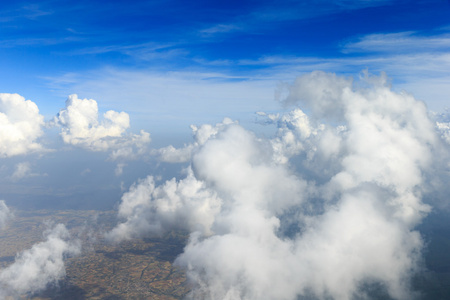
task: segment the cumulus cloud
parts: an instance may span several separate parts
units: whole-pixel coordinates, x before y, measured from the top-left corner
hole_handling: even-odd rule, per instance
[[[68,97],[65,108],[61,110],[55,118],[55,123],[61,126],[61,136],[64,142],[68,144],[79,146],[92,151],[112,151],[111,159],[131,158],[144,153],[150,140],[150,134],[142,130],[139,134],[125,133],[130,126],[130,119],[127,113],[110,110],[103,114],[103,120],[99,121],[97,101],[90,99],[80,99],[74,94]]]
[[[191,156],[192,152],[195,147],[193,144],[189,144],[182,148],[176,148],[171,145],[161,148],[152,150],[152,154],[156,156],[160,161],[172,163],[181,163],[190,161]]]
[[[179,163],[186,162],[190,161],[192,154],[197,148],[205,143],[209,139],[217,134],[223,127],[237,122],[232,120],[226,117],[221,123],[217,123],[215,126],[208,124],[204,124],[200,126],[191,125],[192,132],[193,134],[194,142],[185,146],[181,148],[176,148],[171,145],[161,148],[152,150],[152,154],[156,156],[160,161],[172,163]]]
[[[410,299],[415,296],[410,290],[410,277],[420,269],[423,240],[415,228],[432,208],[421,199],[427,191],[427,177],[433,164],[434,152],[440,138],[424,104],[405,92],[398,93],[391,90],[386,75],[372,76],[367,73],[355,84],[352,79],[321,72],[314,72],[300,77],[287,87],[281,103],[295,108],[284,115],[258,114],[279,127],[273,139],[261,139],[233,122],[225,122],[217,126],[193,127],[195,140],[190,156],[190,165],[186,178],[179,180],[172,179],[160,185],[150,176],[132,186],[122,199],[118,214],[123,220],[107,236],[114,241],[160,233],[176,228],[190,231],[190,239],[176,263],[185,268],[193,288],[187,299],[296,299],[303,297],[326,299],[350,299],[355,296],[366,298],[370,286],[375,284],[380,292],[396,299]]]
[[[3,229],[6,225],[9,220],[14,216],[3,200],[0,200],[0,229]]]
[[[0,296],[17,296],[37,292],[46,288],[48,284],[56,283],[60,279],[65,276],[65,272],[64,259],[68,256],[80,254],[80,245],[78,241],[71,241],[69,232],[63,224],[59,224],[45,232],[46,241],[35,244],[32,248],[24,251],[17,255],[14,263],[6,268],[0,271]]]
[[[17,94],[12,94],[0,93],[0,157],[9,157],[42,150],[44,148],[36,140],[43,135],[42,127],[44,124],[44,117],[39,114],[39,109],[35,103]]]
[[[316,72],[298,78],[291,88],[289,96],[286,101],[296,100],[313,111],[313,116],[319,119],[325,117],[319,107],[328,105],[335,106],[337,101],[341,107],[339,114],[334,109],[332,113],[337,119],[344,120],[343,125],[345,129],[340,136],[339,156],[340,170],[331,177],[328,187],[335,186],[339,192],[350,190],[368,182],[390,190],[404,199],[393,200],[392,204],[398,200],[399,209],[409,216],[418,221],[420,213],[429,210],[420,203],[418,189],[423,182],[422,173],[432,161],[431,152],[437,141],[437,137],[433,122],[429,118],[425,105],[405,92],[396,93],[391,90],[383,73],[380,77],[370,76],[366,73],[363,79],[367,87],[354,88],[349,80],[344,86],[341,80],[337,80],[333,86],[333,79],[337,75]],[[332,88],[336,88],[336,93],[326,96],[323,92],[315,95],[309,90],[314,89],[314,85],[305,85],[304,82],[310,83],[313,79],[323,82],[329,82]],[[309,101],[303,101],[301,97],[306,94],[310,95]],[[330,138],[322,134],[315,138],[321,140]],[[327,148],[316,147],[320,155]],[[417,224],[414,220],[410,220],[412,225]]]
[[[131,187],[129,191],[124,194],[119,209],[119,215],[124,221],[107,234],[107,238],[113,241],[118,241],[125,240],[136,237],[142,237],[151,234],[159,234],[171,229],[181,229],[200,230],[206,233],[211,232],[211,226],[214,216],[220,207],[221,201],[214,192],[212,192],[205,188],[204,184],[196,179],[189,170],[189,175],[184,179],[178,182],[173,179],[160,186],[155,186],[155,181],[153,177],[149,176]]]
[[[449,145],[450,143],[450,122],[436,122],[436,125],[441,134],[443,140],[445,140]]]

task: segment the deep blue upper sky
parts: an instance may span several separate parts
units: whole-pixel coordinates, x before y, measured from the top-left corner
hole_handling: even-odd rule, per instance
[[[172,1],[12,1],[2,5],[0,13],[0,92],[17,93],[37,103],[42,113],[49,118],[58,112],[68,94],[77,93],[80,97],[97,99],[101,109],[125,110],[142,126],[154,127],[165,120],[184,126],[189,123],[219,121],[223,117],[243,118],[242,114],[262,110],[277,110],[277,105],[273,99],[273,91],[279,81],[293,81],[299,74],[317,69],[356,76],[362,70],[368,68],[373,74],[384,70],[393,81],[394,88],[407,90],[426,102],[432,110],[441,110],[448,105],[450,71],[450,2],[442,0],[422,1],[383,0],[349,1]]]

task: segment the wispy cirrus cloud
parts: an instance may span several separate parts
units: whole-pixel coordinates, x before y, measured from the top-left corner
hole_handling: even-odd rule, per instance
[[[30,162],[23,162],[16,164],[15,169],[11,177],[12,180],[18,180],[29,177],[44,176],[48,175],[46,174],[42,174],[34,172],[32,170]]]
[[[82,39],[78,37],[38,37],[34,38],[19,38],[4,40],[0,41],[0,47],[5,48],[12,48],[18,46],[38,46],[40,47],[45,46],[49,46],[68,43],[81,41]]]
[[[41,17],[50,15],[55,12],[51,9],[50,9],[41,3],[40,4],[36,3],[24,3],[15,8],[7,9],[0,11],[0,22],[5,23],[17,20],[18,19],[26,19],[35,20]]]
[[[258,32],[263,28],[267,28],[280,26],[280,22],[287,21],[311,19],[321,16],[327,15],[331,15],[347,11],[362,9],[370,7],[384,6],[392,4],[392,0],[353,1],[348,0],[336,1],[323,0],[317,1],[308,0],[308,1],[271,1],[260,1],[258,4],[244,11],[237,11],[228,19],[216,24],[210,24],[198,32],[203,37],[212,37],[215,35],[236,33],[237,32]]]
[[[147,125],[156,126],[161,130],[161,121],[165,124],[163,130],[171,129],[178,122],[183,122],[185,129],[189,130],[190,124],[197,124],[199,118],[207,118],[211,121],[222,119],[224,115],[232,115],[255,111],[253,101],[258,101],[259,111],[263,106],[275,109],[279,105],[273,101],[273,90],[276,86],[276,82],[268,82],[264,80],[254,80],[249,77],[237,76],[223,72],[182,71],[176,72],[155,72],[151,70],[134,70],[114,69],[110,68],[69,76],[69,80],[61,81],[59,77],[48,83],[59,93],[64,94],[68,90],[77,90],[81,94],[89,95],[94,98],[101,98],[104,105],[112,109],[122,107],[125,98],[127,102],[127,112],[143,116]]]
[[[242,26],[240,26],[236,24],[217,24],[207,28],[200,30],[200,34],[203,36],[211,36],[215,34],[224,33],[234,32],[237,31],[242,30],[245,28]]]
[[[196,118],[210,117],[199,122],[217,122],[225,116],[239,112],[260,110],[264,107],[268,111],[279,109],[273,100],[275,87],[281,82],[290,80],[299,74],[317,70],[347,74],[354,74],[368,68],[372,73],[384,71],[395,80],[395,88],[407,90],[428,103],[431,109],[440,111],[448,104],[449,84],[450,54],[443,52],[418,52],[416,53],[385,53],[381,55],[374,53],[366,55],[343,55],[336,57],[312,57],[288,55],[267,55],[254,59],[244,59],[216,61],[203,58],[196,60],[196,71],[181,70],[177,72],[115,68],[101,69],[83,73],[72,73],[47,79],[49,86],[62,96],[74,91],[105,101],[105,105],[113,109],[120,109],[123,99],[127,97],[127,109],[130,113],[139,112],[147,112],[146,122],[154,122],[165,116],[165,120],[176,118],[186,120],[185,128],[200,121]],[[208,116],[201,113],[208,110]],[[210,118],[216,116],[215,120]]]
[[[345,44],[342,48],[343,53],[363,53],[371,52],[394,53],[411,53],[437,51],[448,51],[450,48],[450,34],[446,33],[438,35],[424,36],[412,31],[406,32],[372,34],[361,37],[356,40]]]
[[[115,52],[121,53],[132,56],[143,57],[150,54],[155,53],[165,53],[176,50],[172,48],[177,44],[160,44],[156,43],[146,42],[147,43],[142,43],[126,45],[116,44],[111,44],[100,46],[91,47],[74,50],[69,53],[71,55],[102,54],[106,53]]]

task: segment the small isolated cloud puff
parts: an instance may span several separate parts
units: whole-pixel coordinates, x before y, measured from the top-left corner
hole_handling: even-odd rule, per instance
[[[9,220],[14,216],[3,200],[0,200],[0,229],[3,229],[6,225]]]
[[[77,95],[74,94],[69,96],[66,102],[66,108],[61,110],[55,118],[55,123],[61,126],[61,135],[65,143],[80,146],[92,151],[108,151],[112,150],[111,158],[115,160],[121,158],[132,158],[136,155],[143,154],[150,140],[150,134],[142,130],[139,134],[126,134],[126,130],[130,127],[130,119],[128,113],[110,110],[103,114],[103,120],[99,122],[98,115],[98,106],[96,101],[92,99],[78,99]]]
[[[12,94],[0,93],[0,157],[10,157],[15,155],[19,155],[42,150],[42,145],[41,145],[35,141],[43,135],[42,128],[44,124],[44,117],[39,114],[39,109],[35,103],[17,94]]]
[[[16,164],[14,172],[11,176],[12,179],[14,180],[18,180],[23,178],[30,177],[40,176],[42,174],[37,173],[33,173],[31,169],[31,166],[29,162],[24,162]],[[42,176],[46,176],[45,172]]]
[[[64,259],[70,255],[79,255],[81,248],[79,241],[71,241],[69,232],[63,224],[59,224],[45,232],[46,240],[43,242],[35,244],[32,248],[17,255],[14,263],[6,268],[0,271],[0,296],[17,296],[40,291],[46,288],[48,284],[55,283],[65,275]]]

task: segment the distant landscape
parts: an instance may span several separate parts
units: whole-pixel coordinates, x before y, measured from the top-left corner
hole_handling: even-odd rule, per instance
[[[46,227],[44,221],[63,223],[69,228],[73,235],[78,236],[86,246],[81,256],[68,258],[66,262],[66,276],[56,284],[50,284],[46,290],[37,294],[22,296],[33,299],[180,299],[189,291],[183,271],[172,264],[177,255],[182,252],[185,243],[186,235],[181,233],[172,232],[164,236],[146,239],[123,242],[117,245],[106,244],[100,235],[91,231],[85,231],[87,223],[99,232],[109,229],[114,225],[115,215],[112,211],[103,212],[93,211],[63,211],[41,210],[39,211],[16,211],[16,217],[6,230],[0,232],[0,266],[3,268],[14,262],[15,253],[29,248],[42,239],[42,234]],[[95,218],[97,224],[93,224]]]
[[[173,265],[174,260],[183,250],[187,237],[186,233],[173,231],[161,237],[148,238],[122,242],[116,245],[105,242],[99,232],[105,232],[113,227],[117,221],[114,211],[50,210],[28,211],[15,211],[16,217],[9,225],[7,230],[0,232],[0,267],[4,268],[14,262],[15,254],[42,240],[42,234],[46,227],[45,222],[56,222],[65,224],[75,236],[79,237],[86,246],[81,256],[68,258],[66,264],[66,276],[57,283],[48,285],[47,289],[36,294],[22,296],[28,299],[158,299],[165,300],[182,299],[190,290],[183,270]],[[413,288],[418,294],[418,299],[448,299],[450,292],[450,234],[445,213],[431,214],[420,227],[427,245],[424,251],[426,269],[414,277]],[[372,285],[369,289],[373,299],[390,299],[379,287]],[[312,297],[298,299],[316,299]],[[86,225],[90,226],[89,231]]]

